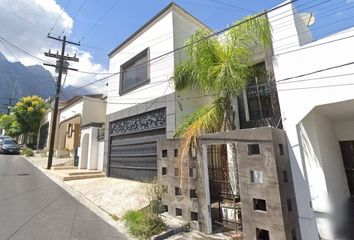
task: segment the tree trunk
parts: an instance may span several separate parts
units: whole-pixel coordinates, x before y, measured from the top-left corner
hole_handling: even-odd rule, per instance
[[[236,144],[234,143],[228,143],[227,146],[227,155],[229,174],[229,181],[234,195],[240,194],[239,193],[239,183],[238,168],[238,164],[236,150]],[[225,112],[224,121],[224,131],[228,131],[236,129],[233,120],[233,109],[231,104],[231,100],[230,96],[226,96],[224,100],[224,108]]]

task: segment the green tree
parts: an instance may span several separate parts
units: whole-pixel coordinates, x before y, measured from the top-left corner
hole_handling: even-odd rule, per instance
[[[40,96],[32,95],[34,96],[29,96],[21,98],[12,109],[13,114],[15,115],[18,126],[21,132],[27,136],[28,133],[32,133],[36,136],[41,119],[47,108],[45,101]]]
[[[202,94],[209,95],[213,95],[215,100],[210,105],[204,106],[198,109],[187,118],[178,128],[176,132],[176,137],[182,138],[182,155],[187,153],[190,147],[194,145],[198,135],[235,129],[233,114],[232,99],[241,93],[246,86],[248,80],[253,72],[252,68],[255,51],[264,50],[268,49],[271,44],[271,34],[268,19],[264,16],[255,18],[249,17],[235,24],[235,26],[219,38],[217,36],[209,37],[210,32],[203,30],[197,31],[187,42],[187,60],[179,64],[176,68],[174,79],[177,91],[190,88]],[[230,182],[234,184],[233,188],[234,192],[239,193],[237,171],[236,150],[234,144],[228,144],[227,147],[232,156],[228,156],[229,166],[233,166],[235,172],[230,177]]]
[[[14,115],[5,115],[5,114],[0,117],[0,126],[5,130],[6,134],[12,137],[16,137],[21,134],[21,130],[19,125],[17,121],[16,120],[16,116]]]

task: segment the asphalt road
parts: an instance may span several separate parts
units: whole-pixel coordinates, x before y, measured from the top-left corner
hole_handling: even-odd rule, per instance
[[[122,239],[126,239],[125,237],[83,205],[26,160],[19,156],[7,155],[0,155],[0,240],[10,239],[13,240],[51,240],[82,239],[89,240],[97,239],[101,240]]]

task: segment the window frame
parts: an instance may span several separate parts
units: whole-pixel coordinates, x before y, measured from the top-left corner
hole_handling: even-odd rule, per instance
[[[251,78],[248,84],[243,91],[242,96],[244,103],[245,118],[246,122],[249,122],[260,121],[264,119],[268,119],[272,117],[273,115],[273,110],[271,106],[271,112],[270,116],[266,117],[263,116],[255,119],[252,118],[251,115],[249,100],[248,93],[247,91],[252,88],[255,88],[257,93],[257,102],[260,113],[261,111],[261,115],[263,114],[262,103],[260,100],[259,89],[259,87],[266,86],[269,88],[269,96],[272,107],[272,96],[270,88],[270,79],[267,67],[266,61],[264,60],[263,60],[256,63],[251,66],[253,68],[257,68],[258,65],[264,65],[265,72],[266,76],[266,82],[264,83],[258,83],[258,76],[255,76]],[[253,80],[256,82],[253,84],[251,84],[251,80]]]
[[[121,96],[138,88],[149,83],[150,83],[150,48],[147,48],[142,51],[124,63],[120,66],[120,71],[119,90],[119,95]],[[146,55],[147,78],[146,80],[139,83],[128,88],[124,89],[123,90],[123,85],[124,69],[129,67],[145,55]]]

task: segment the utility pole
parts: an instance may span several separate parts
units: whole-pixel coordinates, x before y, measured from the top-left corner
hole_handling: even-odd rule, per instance
[[[65,55],[65,48],[66,44],[71,44],[75,45],[80,46],[80,43],[76,43],[72,42],[66,40],[66,36],[64,36],[62,40],[59,36],[59,38],[53,37],[48,34],[48,38],[63,42],[62,43],[62,50],[60,56],[58,52],[54,55],[49,49],[48,53],[43,53],[48,57],[56,58],[57,60],[56,65],[52,64],[48,64],[44,63],[44,65],[49,66],[55,67],[58,74],[56,85],[56,92],[55,96],[54,107],[52,117],[52,123],[50,137],[50,143],[49,147],[48,160],[47,169],[51,169],[54,151],[54,143],[55,139],[56,127],[58,111],[59,100],[61,88],[61,81],[63,73],[67,73],[67,70],[77,71],[77,69],[69,68],[69,64],[68,61],[73,61],[77,62],[80,60],[76,56],[70,57]]]

